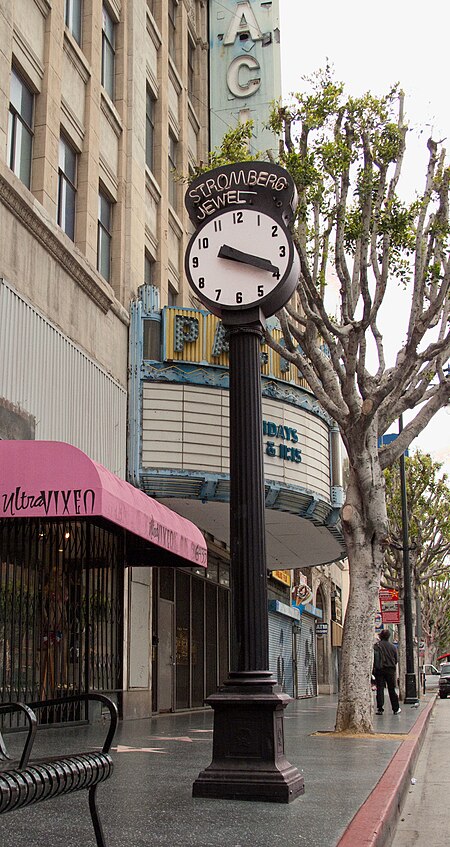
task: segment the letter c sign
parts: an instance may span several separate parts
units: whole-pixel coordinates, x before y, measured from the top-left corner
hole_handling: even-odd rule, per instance
[[[248,78],[246,82],[241,76],[241,69],[245,68],[251,71],[260,71],[260,65],[255,57],[247,55],[241,55],[232,60],[227,72],[227,84],[230,91],[235,97],[244,97],[253,95],[259,88],[261,84],[261,80],[260,76],[252,78]]]

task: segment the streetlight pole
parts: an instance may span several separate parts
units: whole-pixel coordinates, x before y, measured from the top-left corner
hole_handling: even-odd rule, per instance
[[[409,532],[407,502],[405,463],[405,453],[400,456],[400,474],[401,496],[402,522],[403,562],[404,604],[405,644],[406,660],[405,689],[404,703],[417,703],[417,683],[414,662],[413,635],[411,574],[409,551]],[[399,435],[403,429],[403,415],[399,417]]]
[[[264,514],[265,504],[262,426],[260,356],[263,327],[259,313],[255,312],[253,322],[241,326],[232,315],[223,316],[229,338],[230,386],[230,529],[231,561],[230,566],[232,605],[231,626],[231,668],[228,678],[217,693],[211,695],[206,701],[214,710],[213,754],[212,763],[199,774],[193,785],[193,797],[260,800],[288,803],[304,792],[303,776],[284,756],[283,712],[291,698],[280,690],[269,669],[268,636],[267,581]]]

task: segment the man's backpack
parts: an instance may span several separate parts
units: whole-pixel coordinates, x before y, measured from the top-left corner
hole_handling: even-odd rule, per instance
[[[382,653],[380,649],[378,644],[374,644],[374,658],[373,667],[375,671],[380,670],[383,668],[383,660]]]

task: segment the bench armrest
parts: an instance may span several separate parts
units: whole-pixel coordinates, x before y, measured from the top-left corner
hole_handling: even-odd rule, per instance
[[[28,725],[28,731],[26,739],[19,764],[19,768],[23,768],[27,766],[33,745],[37,727],[37,720],[35,715],[30,706],[19,702],[10,702],[12,703],[0,704],[0,714],[17,711],[22,711],[25,715]],[[4,754],[5,758],[9,758],[3,740],[1,746],[1,753]],[[2,737],[0,733],[0,741]]]
[[[118,720],[118,710],[116,704],[109,698],[102,694],[94,692],[87,692],[73,695],[38,701],[28,704],[30,709],[44,708],[48,706],[55,706],[73,702],[88,701],[99,701],[108,708],[110,715],[110,724],[108,730],[102,749],[102,753],[108,753],[110,749],[116,731]]]

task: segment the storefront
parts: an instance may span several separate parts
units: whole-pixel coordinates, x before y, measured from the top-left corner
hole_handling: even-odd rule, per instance
[[[29,701],[92,689],[114,693],[121,708],[133,669],[133,630],[138,626],[124,575],[156,566],[193,568],[200,574],[206,567],[206,545],[202,534],[194,525],[117,477],[73,446],[62,442],[24,441],[0,441],[0,639],[2,646],[0,677],[0,701],[17,700]],[[79,719],[82,715],[73,708],[70,712],[57,711],[48,719],[54,721]]]
[[[218,569],[208,563],[208,569],[197,569],[190,572],[186,569],[158,568],[153,570],[152,691],[152,708],[155,713],[201,708],[207,696],[215,692],[227,677],[229,666],[228,644],[229,640],[229,582],[228,567],[223,563]],[[209,551],[208,560],[212,557]]]

